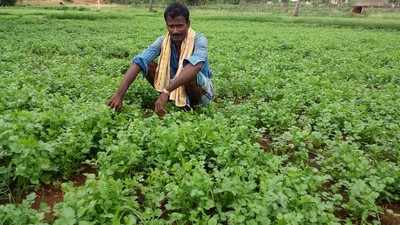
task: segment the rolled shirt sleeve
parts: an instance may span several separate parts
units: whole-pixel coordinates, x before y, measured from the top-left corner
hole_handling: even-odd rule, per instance
[[[185,65],[188,63],[192,64],[194,66],[201,62],[204,63],[207,61],[208,55],[208,41],[206,37],[202,34],[200,33],[196,33],[195,39],[194,50],[192,56],[189,57],[184,59],[183,65]]]
[[[148,66],[154,59],[160,55],[162,42],[163,40],[163,36],[159,36],[161,37],[158,37],[154,43],[153,43],[146,49],[141,53],[135,56],[132,60],[132,65],[133,63],[138,65],[143,73],[144,74],[146,75],[148,72]]]

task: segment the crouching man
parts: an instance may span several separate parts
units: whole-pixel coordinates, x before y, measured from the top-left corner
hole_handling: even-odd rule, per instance
[[[168,32],[163,36],[159,37],[156,41],[140,54],[133,58],[132,63],[118,89],[107,103],[110,107],[116,110],[121,110],[124,96],[130,85],[136,78],[141,70],[145,77],[150,83],[160,94],[155,104],[155,112],[160,116],[164,116],[166,112],[165,105],[168,100],[173,101],[176,106],[183,107],[204,106],[211,102],[214,95],[211,77],[212,77],[208,62],[208,42],[204,35],[195,31],[190,27],[189,12],[188,8],[184,5],[180,3],[173,3],[165,9],[164,16]],[[158,63],[152,61],[159,56]]]

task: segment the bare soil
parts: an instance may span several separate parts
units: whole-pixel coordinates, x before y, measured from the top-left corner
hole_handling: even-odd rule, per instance
[[[258,141],[258,142],[263,150],[265,151],[263,152],[269,152],[271,150],[272,138],[269,134],[263,134],[261,138]]]
[[[36,192],[35,190],[36,196],[35,200],[31,207],[34,209],[39,209],[41,204],[42,203],[46,203],[49,209],[47,213],[45,213],[45,221],[50,222],[54,221],[55,217],[54,210],[54,206],[58,203],[63,201],[64,194],[60,184],[47,184],[41,186]],[[81,186],[85,184],[86,178],[85,174],[97,174],[97,169],[90,165],[86,164],[82,164],[78,170],[76,174],[69,178],[70,181],[72,181],[75,187]]]
[[[400,203],[393,203],[389,204],[383,204],[382,207],[384,209],[381,215],[380,216],[380,220],[382,225],[400,225]]]
[[[63,199],[64,194],[62,190],[61,191],[61,186],[57,185],[58,186],[50,185],[43,185],[39,190],[35,191],[36,195],[36,198],[32,206],[33,209],[39,209],[42,202],[46,203],[49,208],[48,212],[45,215],[45,220],[48,221],[53,221],[55,217],[54,213],[53,208],[55,204],[62,201]]]

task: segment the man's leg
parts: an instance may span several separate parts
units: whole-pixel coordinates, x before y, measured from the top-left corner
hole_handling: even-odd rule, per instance
[[[201,103],[201,98],[205,93],[205,92],[202,88],[197,85],[197,81],[195,76],[194,80],[190,81],[189,83],[185,85],[185,90],[190,100],[190,106],[192,107]]]
[[[214,95],[214,92],[212,83],[211,79],[207,77],[200,71],[196,76],[193,81],[192,80],[189,84],[185,85],[186,91],[187,92],[190,99],[190,103],[191,107],[196,106],[205,106],[209,104],[212,100]]]
[[[201,98],[204,94],[205,92],[202,88],[197,85],[197,75],[193,80],[188,83],[184,85],[188,98],[189,96],[191,106],[199,105],[201,102]],[[149,83],[154,87],[154,83],[155,75],[158,64],[152,61],[149,65],[148,72],[147,76],[145,76]]]
[[[148,66],[148,73],[145,77],[148,82],[154,87],[154,82],[156,71],[158,64],[154,62],[151,62]]]

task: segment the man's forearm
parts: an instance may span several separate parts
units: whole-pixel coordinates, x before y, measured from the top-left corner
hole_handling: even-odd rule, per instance
[[[200,70],[202,66],[202,63],[198,63],[198,64],[194,66],[190,64],[187,64],[182,70],[179,75],[180,76],[176,76],[173,80],[171,80],[167,88],[165,89],[170,92],[183,85],[190,82],[191,81],[195,78],[197,74]]]
[[[140,71],[140,67],[136,64],[132,64],[125,74],[124,77],[124,78],[119,87],[116,93],[122,97],[124,96],[130,85],[136,78],[138,74]]]

